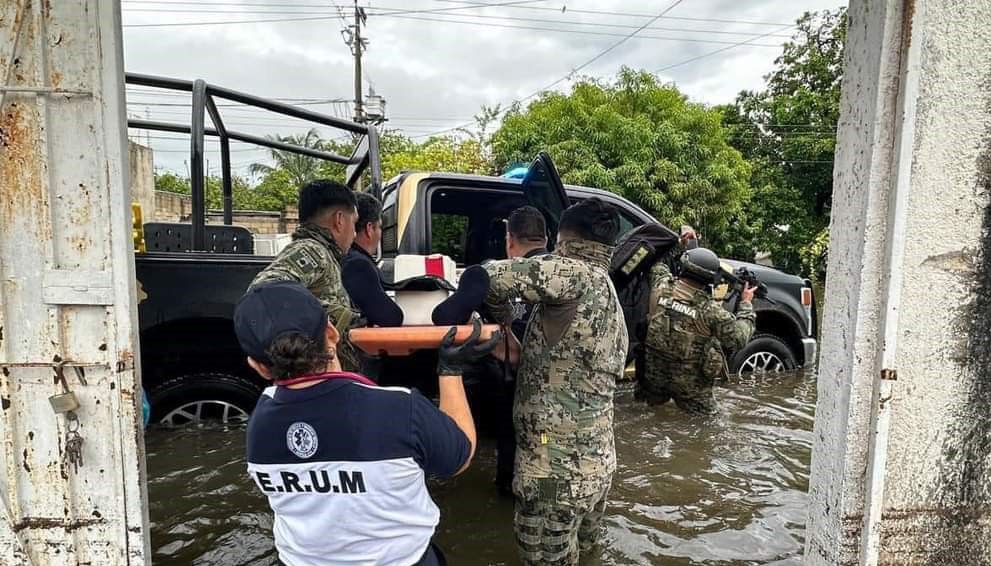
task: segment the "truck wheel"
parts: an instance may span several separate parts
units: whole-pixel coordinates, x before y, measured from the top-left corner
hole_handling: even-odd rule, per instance
[[[738,376],[754,373],[775,373],[795,369],[797,364],[794,354],[783,340],[771,334],[758,334],[742,349],[732,357],[730,366],[732,372]]]
[[[167,426],[179,426],[209,422],[228,424],[246,423],[261,392],[260,388],[246,380],[232,375],[219,373],[185,375],[170,379],[149,391],[149,399],[152,406],[151,422],[163,424]]]

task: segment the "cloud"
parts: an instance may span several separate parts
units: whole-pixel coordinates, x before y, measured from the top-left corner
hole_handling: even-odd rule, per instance
[[[482,105],[507,104],[562,78],[646,22],[648,18],[580,13],[589,10],[658,14],[673,0],[650,0],[637,3],[599,0],[551,0],[528,4],[544,10],[504,7],[394,15],[381,14],[389,10],[434,10],[458,6],[456,2],[432,0],[364,0],[371,6],[366,32],[370,42],[364,60],[367,81],[387,100],[390,125],[417,136],[468,122]],[[128,71],[194,78],[268,97],[315,98],[353,98],[352,56],[340,33],[345,24],[341,19],[209,26],[125,29],[125,63]],[[718,50],[778,28],[757,25],[664,18],[638,35],[681,39],[675,40],[632,38],[586,68],[580,74],[612,77],[622,64],[652,71]],[[759,88],[780,48],[740,46],[663,72],[660,77],[676,84],[694,100],[712,104],[730,102],[740,90]],[[684,0],[668,14],[677,17],[789,23],[806,11],[836,8],[838,1],[748,0]],[[317,10],[308,8],[246,7],[242,10],[278,12],[282,15],[183,13],[197,8],[158,4],[180,12],[154,13],[131,11],[148,5],[123,1],[125,24],[289,18],[286,12]],[[241,111],[230,113],[240,129],[260,134],[303,132],[305,125]],[[140,106],[183,99],[146,94],[132,97],[131,113],[188,122],[180,107]],[[159,165],[181,171],[187,141],[152,139]],[[242,145],[232,159],[236,163],[264,158],[264,151],[245,152]],[[213,11],[238,11],[235,0],[226,0]],[[244,0],[243,4],[281,4],[275,0]],[[567,29],[569,33],[497,26]],[[768,37],[755,42],[780,44],[784,37]],[[321,106],[321,111],[343,113],[344,107]],[[219,164],[219,155],[212,152],[211,165]],[[591,31],[601,35],[570,33],[579,30]],[[564,80],[556,88],[568,88],[570,81]],[[293,5],[318,4],[301,0]],[[483,26],[454,22],[475,21]],[[725,42],[701,43],[684,39]]]

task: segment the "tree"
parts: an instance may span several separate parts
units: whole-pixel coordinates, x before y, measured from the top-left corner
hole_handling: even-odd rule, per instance
[[[285,171],[291,181],[295,186],[299,187],[316,178],[323,160],[317,158],[277,149],[270,149],[271,158],[275,161],[275,166],[259,163],[252,164],[249,169],[252,174],[267,175],[278,169]],[[313,128],[301,135],[277,136],[266,136],[271,140],[314,149],[324,149],[325,144],[317,129]]]
[[[804,14],[797,22],[797,30],[775,62],[776,68],[766,77],[767,85],[763,91],[741,91],[734,105],[720,108],[732,130],[731,142],[754,166],[753,184],[756,194],[745,212],[753,227],[754,245],[771,253],[776,264],[789,271],[802,268],[802,248],[810,245],[823,246],[823,238],[816,238],[829,225],[835,133],[839,112],[842,57],[846,34],[846,9],[838,10]],[[806,258],[825,257],[821,250],[807,250]],[[823,270],[807,263],[814,272]]]
[[[190,194],[191,190],[188,179],[180,177],[174,173],[168,172],[163,173],[155,173],[154,179],[155,191],[161,191],[182,194]]]
[[[270,197],[264,192],[259,192],[251,187],[245,179],[237,176],[232,176],[232,194],[234,209],[259,210],[282,210],[282,205],[267,207],[258,203],[272,202]],[[190,180],[170,172],[155,174],[155,190],[187,195],[191,195],[191,187]],[[221,177],[211,176],[205,179],[205,205],[208,210],[223,209],[223,187]],[[271,200],[265,201],[266,196]]]
[[[605,189],[622,195],[643,207],[664,223],[676,228],[683,223],[691,224],[702,232],[708,245],[725,253],[750,194],[750,167],[738,151],[729,145],[720,112],[690,102],[674,85],[660,85],[652,74],[624,68],[612,84],[585,78],[574,86],[570,94],[546,93],[526,108],[511,108],[492,141],[495,162],[501,168],[530,160],[540,151],[549,151],[566,182]]]

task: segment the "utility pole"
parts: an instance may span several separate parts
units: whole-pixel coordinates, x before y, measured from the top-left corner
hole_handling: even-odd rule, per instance
[[[361,36],[361,27],[366,23],[367,17],[364,8],[358,6],[358,0],[354,0],[354,23],[346,32],[346,42],[351,48],[354,59],[354,89],[355,93],[354,104],[354,121],[358,123],[364,123],[365,118],[363,104],[362,73],[362,56],[367,40]]]

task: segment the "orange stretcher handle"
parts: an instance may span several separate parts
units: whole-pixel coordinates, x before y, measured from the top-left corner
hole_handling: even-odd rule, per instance
[[[450,326],[408,326],[383,328],[376,327],[351,329],[349,333],[350,342],[368,354],[373,355],[407,356],[418,350],[438,348],[442,340],[449,330]],[[472,325],[459,325],[455,338],[455,344],[461,344],[469,338],[473,329]],[[481,325],[480,340],[488,340],[499,329],[499,325]]]

